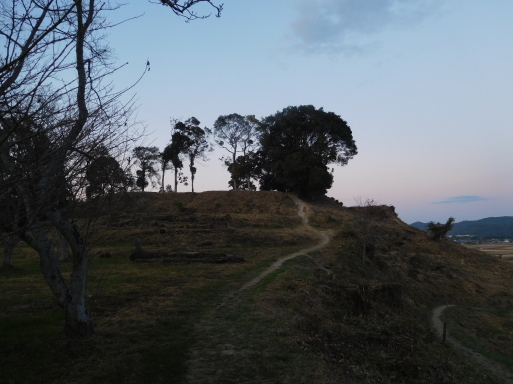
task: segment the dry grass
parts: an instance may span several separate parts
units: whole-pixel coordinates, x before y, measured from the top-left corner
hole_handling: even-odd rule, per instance
[[[0,354],[0,382],[88,383],[93,382],[120,383],[236,383],[362,383],[385,382],[495,383],[494,379],[462,358],[456,351],[438,341],[429,323],[431,308],[447,301],[468,308],[485,308],[488,312],[466,328],[497,330],[499,336],[510,335],[513,265],[456,244],[428,240],[423,232],[408,226],[390,214],[380,216],[373,248],[366,266],[361,264],[359,246],[351,229],[352,211],[325,200],[310,202],[313,213],[311,225],[336,232],[332,243],[321,251],[289,261],[253,288],[240,292],[239,288],[266,268],[279,257],[316,242],[318,237],[302,227],[295,207],[286,195],[274,192],[208,192],[199,194],[134,194],[103,206],[91,240],[94,255],[111,254],[110,258],[92,258],[89,271],[88,304],[94,318],[97,334],[91,339],[71,342],[62,337],[63,318],[40,275],[35,254],[24,247],[17,251],[14,271],[0,271],[0,347],[4,353]],[[145,249],[153,251],[196,250],[233,253],[246,258],[243,264],[193,264],[131,263],[128,258],[136,238],[140,238]],[[510,340],[497,337],[497,342],[486,348],[509,348]],[[389,286],[399,286],[400,297],[394,296]],[[69,275],[69,266],[63,263],[63,268]],[[480,339],[481,331],[472,336]]]

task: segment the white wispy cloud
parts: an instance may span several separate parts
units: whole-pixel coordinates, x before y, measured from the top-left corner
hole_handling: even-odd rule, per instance
[[[295,0],[298,16],[291,26],[293,36],[299,49],[306,53],[335,53],[339,52],[352,53],[362,51],[377,46],[377,34],[392,26],[409,25],[418,23],[432,13],[440,4],[442,0]]]
[[[467,195],[462,195],[464,196],[460,196],[450,197],[444,200],[431,203],[432,204],[447,204],[470,203],[482,201],[487,201],[492,200],[491,198],[481,197],[483,196]]]

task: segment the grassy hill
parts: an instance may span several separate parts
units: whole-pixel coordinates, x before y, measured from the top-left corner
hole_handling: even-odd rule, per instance
[[[462,221],[458,223],[455,223],[453,229],[447,233],[450,235],[464,235],[487,236],[500,236],[505,237],[509,236],[513,237],[513,217],[509,216],[505,216],[503,217],[493,217],[470,221]],[[420,229],[425,229],[428,223],[416,222],[411,224],[413,226]]]
[[[308,202],[311,226],[330,233],[332,241],[323,249],[292,259],[251,288],[239,289],[279,258],[319,242],[319,234],[303,225],[293,201],[283,192],[219,192],[120,195],[88,209],[97,209],[99,218],[92,224],[90,244],[93,256],[89,268],[88,305],[95,322],[96,336],[85,340],[67,340],[62,334],[64,318],[39,273],[36,254],[24,246],[16,250],[15,270],[0,271],[0,383],[42,382],[47,383],[356,383],[392,382],[425,383],[498,383],[503,382],[470,361],[451,345],[441,343],[430,322],[432,308],[448,302],[459,306],[445,312],[449,330],[460,342],[513,369],[513,265],[485,254],[450,242],[432,242],[424,232],[399,221],[391,207],[345,208],[326,198]],[[373,230],[366,263],[362,264],[362,250],[355,232],[354,217],[364,209],[372,209]],[[203,255],[228,254],[244,258],[245,262],[217,263],[207,257],[195,260],[190,251]],[[144,250],[163,257],[134,261],[129,259],[138,238]],[[69,274],[70,266],[63,262],[63,269]]]

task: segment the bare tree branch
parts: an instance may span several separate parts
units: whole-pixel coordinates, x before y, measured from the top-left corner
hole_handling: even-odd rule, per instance
[[[185,18],[187,22],[192,20],[199,19],[203,19],[207,18],[211,16],[211,14],[201,15],[191,9],[195,6],[200,3],[204,3],[210,5],[214,10],[216,17],[220,17],[223,9],[223,4],[216,5],[210,0],[183,0],[185,1],[177,0],[160,0],[161,4],[168,7],[177,15]]]

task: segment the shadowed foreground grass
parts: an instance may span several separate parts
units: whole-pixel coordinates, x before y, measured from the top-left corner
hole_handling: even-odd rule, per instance
[[[126,258],[94,258],[89,262],[88,307],[95,323],[96,335],[87,340],[66,340],[62,334],[64,318],[37,267],[37,256],[26,248],[17,249],[16,268],[12,270],[0,270],[0,313],[0,365],[1,369],[0,382],[13,383],[42,382],[111,382],[130,383],[181,382],[184,376],[190,347],[194,342],[194,323],[211,309],[226,292],[236,289],[251,276],[248,270],[262,270],[282,254],[292,252],[298,248],[285,247],[284,249],[268,249],[263,256],[258,256],[255,251],[247,250],[243,254],[249,262],[242,264],[200,264],[178,265],[155,263],[134,263]],[[69,266],[63,262],[63,271],[69,275]]]

